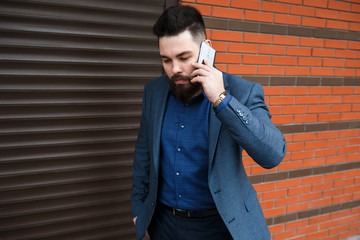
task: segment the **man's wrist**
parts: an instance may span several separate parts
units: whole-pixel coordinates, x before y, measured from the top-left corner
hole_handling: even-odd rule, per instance
[[[224,100],[227,94],[228,94],[226,90],[221,93],[220,94],[216,101],[215,101],[213,105],[214,109],[217,109],[218,105]]]

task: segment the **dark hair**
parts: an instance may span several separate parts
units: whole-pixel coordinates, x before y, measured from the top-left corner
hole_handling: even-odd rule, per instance
[[[188,6],[183,6],[174,6],[169,8],[164,11],[157,21],[153,27],[153,32],[158,38],[166,36],[174,36],[179,34],[186,30],[189,30],[194,40],[198,40],[202,41],[206,38],[205,24],[201,15],[194,7]],[[199,39],[203,37],[204,39]]]

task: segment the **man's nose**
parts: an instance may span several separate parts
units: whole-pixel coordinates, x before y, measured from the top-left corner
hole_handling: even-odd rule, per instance
[[[182,72],[182,68],[181,64],[177,63],[179,62],[174,61],[173,63],[172,70],[173,74],[181,73]]]

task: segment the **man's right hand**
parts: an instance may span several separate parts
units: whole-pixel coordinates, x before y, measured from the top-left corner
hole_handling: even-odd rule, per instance
[[[137,217],[134,217],[133,220],[134,225],[136,226],[136,223]],[[145,235],[146,237],[150,238],[149,233],[148,235],[148,230]]]

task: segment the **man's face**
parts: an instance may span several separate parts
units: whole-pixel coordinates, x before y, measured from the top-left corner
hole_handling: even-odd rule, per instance
[[[170,80],[170,84],[173,94],[179,99],[183,101],[189,101],[194,95],[200,91],[202,87],[200,83],[194,84],[190,83],[191,78],[191,74],[194,70],[192,63],[196,62],[198,58],[200,45],[196,42],[193,39],[190,32],[187,30],[175,36],[167,36],[159,38],[159,45],[160,55],[162,59],[162,63],[164,70],[166,74]]]

